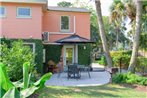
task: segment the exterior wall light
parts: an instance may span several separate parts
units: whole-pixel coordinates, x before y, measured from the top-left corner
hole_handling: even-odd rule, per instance
[[[86,47],[86,46],[83,47],[85,51]]]

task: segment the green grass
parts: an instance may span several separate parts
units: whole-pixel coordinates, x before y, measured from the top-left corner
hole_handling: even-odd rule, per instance
[[[133,89],[124,87],[119,85],[113,84],[109,84],[107,85],[91,87],[69,87],[49,86],[44,88],[37,92],[39,94],[39,98],[147,98],[147,94],[145,92],[137,91]]]

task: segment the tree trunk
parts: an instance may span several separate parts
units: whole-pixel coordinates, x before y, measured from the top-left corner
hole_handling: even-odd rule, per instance
[[[95,0],[96,9],[97,13],[98,23],[100,32],[100,36],[102,41],[103,48],[107,62],[109,68],[113,67],[112,66],[112,62],[109,51],[106,38],[105,34],[103,21],[102,18],[101,7],[100,0]]]
[[[116,35],[116,50],[118,50],[118,34],[119,32],[117,30]]]
[[[135,68],[137,61],[137,56],[139,47],[139,43],[141,28],[141,19],[142,9],[142,5],[140,0],[137,0],[136,5],[137,5],[137,9],[136,12],[137,10],[136,15],[136,26],[134,38],[133,43],[133,47],[132,54],[129,67],[128,70],[128,71],[133,72],[135,72]]]

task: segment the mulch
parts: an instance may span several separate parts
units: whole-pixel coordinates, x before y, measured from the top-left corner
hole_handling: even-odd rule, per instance
[[[147,92],[147,86],[143,86],[135,84],[121,84],[121,86],[132,88],[138,91],[145,92]]]

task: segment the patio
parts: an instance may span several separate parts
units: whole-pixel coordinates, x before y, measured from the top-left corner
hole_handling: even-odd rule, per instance
[[[103,85],[109,83],[110,78],[110,74],[106,71],[102,71],[104,72],[90,72],[91,77],[90,79],[87,72],[82,72],[81,74],[81,78],[79,79],[71,79],[73,78],[68,79],[67,77],[67,73],[61,73],[60,77],[58,79],[58,74],[53,74],[50,80],[49,79],[46,83],[45,82],[46,86],[94,86]]]

